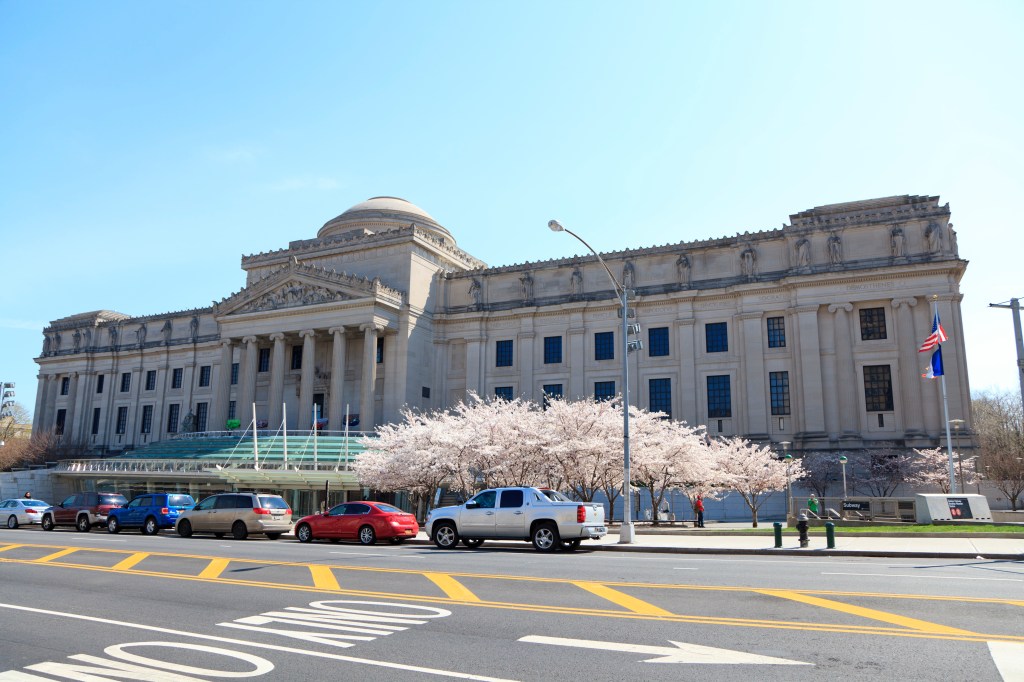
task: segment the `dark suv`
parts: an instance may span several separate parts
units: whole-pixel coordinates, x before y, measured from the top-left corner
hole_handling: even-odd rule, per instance
[[[123,528],[139,528],[143,534],[152,535],[164,528],[173,528],[181,512],[192,508],[196,503],[189,494],[175,493],[142,494],[134,498],[125,506],[110,510],[107,521],[107,530],[111,533],[118,533]]]
[[[107,492],[80,492],[69,497],[59,504],[48,508],[43,513],[41,524],[44,531],[52,531],[57,525],[74,526],[79,532],[87,532],[94,526],[106,526],[109,511],[127,503],[126,498],[122,494]]]

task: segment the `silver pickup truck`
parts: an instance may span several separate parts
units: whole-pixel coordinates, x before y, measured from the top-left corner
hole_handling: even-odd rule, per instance
[[[531,542],[537,550],[545,552],[561,548],[572,551],[578,548],[583,539],[598,539],[607,534],[604,506],[598,503],[573,501],[555,490],[527,487],[508,487],[484,490],[462,505],[437,508],[429,513],[426,522],[426,533],[440,549],[452,549],[461,541],[466,547],[477,548],[487,539],[520,540]]]

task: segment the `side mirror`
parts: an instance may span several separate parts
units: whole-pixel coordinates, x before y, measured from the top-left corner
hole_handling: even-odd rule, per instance
[[[479,508],[479,504],[476,502],[469,502],[465,504],[465,505],[467,509],[475,509]]]

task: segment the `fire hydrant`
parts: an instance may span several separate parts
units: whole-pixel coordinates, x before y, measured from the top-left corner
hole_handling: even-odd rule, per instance
[[[807,548],[809,544],[808,527],[807,514],[800,513],[798,522],[797,522],[796,527],[799,533],[799,543],[801,548]]]

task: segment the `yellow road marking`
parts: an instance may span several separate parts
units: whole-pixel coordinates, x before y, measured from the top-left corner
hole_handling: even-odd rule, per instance
[[[129,570],[149,556],[151,555],[146,552],[139,552],[131,555],[118,563],[112,567],[112,570]]]
[[[54,553],[35,560],[38,563],[43,563],[59,558],[66,556],[75,552],[79,550],[79,548],[66,548]]]
[[[755,591],[765,595],[777,597],[867,618],[905,627],[923,632],[962,635],[968,635],[975,634],[968,631],[873,609],[843,603],[784,590],[768,590],[760,589]]]
[[[23,545],[15,544],[11,544],[1,547],[0,548],[0,552],[1,552],[20,547]]]
[[[226,569],[230,562],[228,559],[214,558],[209,563],[205,569],[198,575],[199,578],[210,579],[218,579],[223,571]]]
[[[445,593],[448,598],[459,601],[476,602],[481,602],[480,598],[450,575],[441,573],[424,573],[423,575],[429,579],[439,587]]]
[[[330,566],[320,565],[309,565],[309,569],[316,589],[336,591],[341,589],[339,584]]]
[[[672,613],[644,601],[631,596],[600,583],[577,581],[573,581],[573,584],[589,592],[636,613],[645,615],[660,616],[672,616]]]

